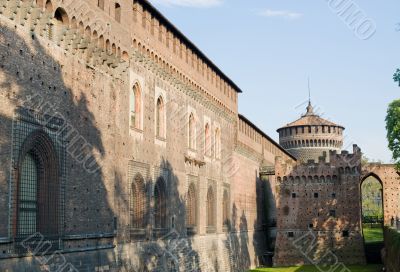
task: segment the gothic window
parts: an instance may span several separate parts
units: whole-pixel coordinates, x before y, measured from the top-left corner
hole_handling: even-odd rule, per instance
[[[137,129],[141,129],[141,113],[142,115],[141,108],[141,92],[140,88],[138,84],[135,84],[131,92],[130,93],[130,127]]]
[[[209,187],[207,194],[207,226],[210,231],[213,231],[215,227],[215,199],[213,189],[212,187]]]
[[[221,157],[221,133],[219,128],[216,128],[215,133],[215,157],[218,159],[222,158]]]
[[[22,164],[19,188],[19,219],[18,231],[19,235],[28,235],[32,234],[36,232],[37,206],[38,208],[37,198],[38,176],[38,166],[36,161],[31,154],[27,154]]]
[[[59,194],[60,188],[58,159],[56,151],[51,140],[45,132],[39,130],[30,134],[27,138],[22,147],[18,162],[17,177],[17,192],[16,219],[15,235],[18,237],[24,237],[39,232],[46,236],[59,236]]]
[[[195,137],[196,131],[196,126],[195,119],[193,113],[191,113],[189,117],[189,132],[188,130],[189,136],[189,148],[192,149],[196,149],[196,135]]]
[[[159,229],[166,228],[166,188],[164,180],[161,178],[159,178],[155,186],[154,191],[154,218],[155,228]]]
[[[204,131],[205,135],[204,136],[205,140],[203,141],[205,142],[204,147],[205,150],[204,151],[205,155],[210,156],[211,156],[211,137],[210,126],[208,123],[205,125],[205,129]]]
[[[197,209],[196,189],[194,184],[190,184],[188,191],[186,209],[186,224],[188,228],[195,228],[197,223],[196,219],[197,217],[196,209]]]
[[[146,226],[147,201],[146,193],[145,184],[143,177],[139,174],[137,174],[134,179],[132,183],[131,194],[131,227],[134,229],[144,229]]]
[[[225,190],[223,196],[223,206],[222,204],[223,212],[223,226],[225,227],[229,227],[230,223],[229,216],[229,199],[228,192],[229,191]]]
[[[115,3],[115,19],[117,22],[121,22],[121,7],[119,3]]]
[[[161,96],[157,99],[156,108],[156,133],[157,137],[161,138],[165,138],[165,107],[164,102],[162,97]]]

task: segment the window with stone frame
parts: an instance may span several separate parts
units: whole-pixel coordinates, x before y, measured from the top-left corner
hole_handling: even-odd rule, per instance
[[[166,191],[166,187],[165,182],[163,178],[159,178],[156,183],[154,189],[154,227],[157,229],[163,229],[167,228],[167,216]]]
[[[189,116],[188,125],[188,134],[189,148],[193,150],[197,149],[196,148],[196,121],[193,113],[192,112]]]
[[[141,90],[139,84],[136,83],[133,87],[132,91],[130,93],[130,118],[129,123],[131,128],[140,129],[141,129],[141,117],[142,113],[141,104]]]
[[[159,138],[164,139],[166,130],[165,129],[165,119],[166,121],[165,112],[165,108],[164,101],[162,97],[163,96],[159,96],[157,100],[156,107],[156,136]]]
[[[140,174],[136,174],[136,175],[131,185],[131,205],[130,209],[131,217],[131,230],[142,230],[146,228],[147,222],[146,217],[147,219],[147,202],[146,187],[145,182],[143,178]]]
[[[217,159],[221,159],[221,132],[219,128],[216,128],[215,131],[215,148],[215,158]]]
[[[215,198],[214,191],[212,186],[211,185],[208,189],[207,196],[207,201],[206,205],[207,211],[207,232],[215,232]]]
[[[204,154],[207,156],[211,156],[211,131],[209,123],[206,123],[204,130]]]
[[[224,191],[223,198],[222,208],[223,210],[223,227],[225,228],[229,228],[230,226],[230,212],[229,205],[230,207],[229,199],[229,195],[228,190],[225,189]]]
[[[189,231],[196,232],[197,222],[197,197],[195,184],[191,183],[188,190],[186,204],[186,225]]]
[[[40,233],[46,237],[56,237],[60,235],[59,224],[60,213],[59,208],[60,194],[59,165],[57,152],[50,137],[43,131],[39,129],[31,133],[26,139],[21,148],[18,161],[17,180],[16,221],[15,236],[18,238],[26,237],[35,233]]]

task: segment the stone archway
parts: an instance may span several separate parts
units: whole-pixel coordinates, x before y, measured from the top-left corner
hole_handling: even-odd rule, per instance
[[[390,225],[393,218],[400,217],[400,173],[396,171],[395,165],[389,164],[367,164],[362,167],[362,172],[360,180],[360,186],[368,177],[373,176],[381,182],[382,186],[383,193],[382,195],[383,199],[384,223],[386,225]]]

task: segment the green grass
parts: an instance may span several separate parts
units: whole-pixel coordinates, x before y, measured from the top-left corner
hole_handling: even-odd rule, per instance
[[[384,240],[383,233],[383,229],[381,228],[364,228],[363,230],[365,241],[366,243],[370,243],[381,242]]]
[[[253,272],[322,272],[319,270],[314,266],[297,266],[299,267],[295,267],[275,268],[262,268],[250,271]],[[348,269],[352,272],[379,272],[383,269],[381,265],[367,265],[365,266],[347,266]]]

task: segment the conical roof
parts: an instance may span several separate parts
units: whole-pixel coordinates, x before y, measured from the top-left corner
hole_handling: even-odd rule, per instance
[[[278,131],[285,128],[303,126],[330,126],[339,127],[344,129],[344,127],[340,125],[334,123],[325,119],[320,117],[318,114],[314,113],[314,110],[310,100],[307,107],[307,112],[303,115],[297,120],[288,124],[282,128],[278,129]]]

